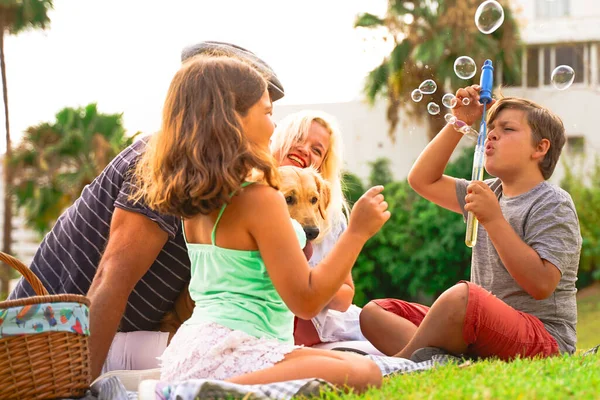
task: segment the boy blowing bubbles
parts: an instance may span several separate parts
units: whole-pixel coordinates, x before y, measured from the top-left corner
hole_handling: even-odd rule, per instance
[[[577,311],[575,285],[582,241],[575,207],[569,193],[545,181],[552,175],[565,142],[564,126],[561,120],[550,111],[528,100],[517,98],[503,98],[493,102],[488,115],[488,133],[485,145],[485,168],[495,179],[471,182],[447,176],[443,172],[451,155],[462,136],[449,124],[431,141],[418,158],[408,176],[409,183],[417,193],[440,206],[466,216],[470,210],[480,222],[477,241],[473,251],[470,283],[462,281],[442,294],[431,307],[394,299],[374,300],[365,307],[361,315],[361,328],[366,337],[384,353],[418,361],[437,352],[426,347],[434,347],[450,353],[481,357],[495,356],[506,360],[516,357],[550,356],[563,352],[575,352]],[[458,104],[452,111],[457,118],[471,125],[481,119],[483,106],[479,102],[479,85],[457,90]],[[470,105],[463,106],[460,98],[470,98]]]

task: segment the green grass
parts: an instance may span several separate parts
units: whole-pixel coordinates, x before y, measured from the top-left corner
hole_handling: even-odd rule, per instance
[[[361,395],[346,394],[342,395],[333,392],[323,393],[321,399],[404,399],[532,399],[598,399],[600,394],[600,354],[584,356],[580,355],[557,357],[548,359],[518,360],[508,363],[500,361],[481,361],[464,368],[454,365],[443,366],[429,371],[404,375],[398,375],[385,378],[381,389],[372,389]]]
[[[583,351],[600,344],[600,285],[582,292],[578,302],[578,354],[545,359],[523,360],[519,359],[508,363],[496,360],[480,361],[463,368],[456,365],[448,365],[424,372],[392,376],[384,379],[381,389],[372,389],[361,395],[332,392],[323,393],[321,398],[330,400],[371,399],[403,399],[528,399],[600,399],[600,354],[582,356]]]
[[[586,294],[578,299],[578,316],[577,333],[578,339],[577,348],[580,350],[586,350],[599,344],[600,344],[600,286],[597,285],[593,288],[583,290],[590,290]]]

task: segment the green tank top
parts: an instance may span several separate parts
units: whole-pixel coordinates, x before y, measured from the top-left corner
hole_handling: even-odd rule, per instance
[[[216,230],[227,204],[223,204],[211,233],[211,244],[188,243],[183,230],[191,265],[191,279],[189,287],[190,296],[195,302],[195,308],[191,317],[184,324],[191,325],[210,322],[217,323],[234,330],[240,330],[258,338],[263,337],[293,343],[293,315],[279,295],[273,285],[259,251],[246,251],[223,248],[215,245]],[[306,243],[306,236],[299,223],[291,220],[302,249]],[[243,188],[252,182],[245,182]]]

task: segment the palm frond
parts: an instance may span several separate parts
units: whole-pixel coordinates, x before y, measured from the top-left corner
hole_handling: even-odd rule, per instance
[[[369,73],[364,89],[364,93],[367,99],[372,102],[378,94],[386,94],[388,105],[387,117],[392,132],[398,121],[399,107],[406,107],[407,114],[412,117],[418,117],[424,114],[424,103],[415,103],[409,100],[409,94],[423,79],[434,79],[442,89],[449,81],[452,91],[472,83],[478,78],[478,73],[471,80],[462,80],[455,75],[453,65],[458,56],[467,55],[473,58],[480,67],[483,60],[490,58],[495,62],[502,61],[505,76],[517,76],[520,65],[521,50],[518,27],[507,0],[501,0],[505,11],[505,20],[503,26],[491,35],[480,34],[473,22],[478,0],[416,0],[410,1],[390,0],[383,22],[390,32],[401,33],[396,37],[402,37],[402,42],[394,48],[383,64]],[[430,99],[439,103],[444,90],[438,90]],[[439,118],[428,117],[430,127],[437,128]]]
[[[390,55],[389,60],[390,68],[393,73],[400,71],[404,68],[404,65],[409,58],[412,50],[412,44],[409,40],[405,39],[402,42],[395,46]]]
[[[384,63],[377,67],[369,73],[366,79],[365,84],[365,93],[368,101],[373,105],[378,94],[382,93],[386,87],[387,79],[388,81],[389,68],[385,60]]]
[[[15,192],[19,208],[24,208],[27,225],[41,232],[48,231],[61,212],[79,196],[84,186],[90,183],[121,150],[132,143],[134,138],[139,132],[132,136],[127,136],[122,123],[122,114],[103,114],[98,111],[96,104],[92,103],[84,107],[76,108],[65,108],[57,112],[54,123],[45,123],[30,127],[26,131],[21,145],[14,151],[12,163],[17,172]]]
[[[367,13],[363,13],[365,14],[358,15],[354,23],[354,27],[358,27],[371,28],[382,26],[384,25],[384,21],[380,18],[373,14]]]
[[[5,7],[9,5],[16,5],[14,20],[8,27],[10,33],[15,34],[30,29],[46,29],[50,23],[48,12],[53,9],[53,0],[4,0],[2,5]]]

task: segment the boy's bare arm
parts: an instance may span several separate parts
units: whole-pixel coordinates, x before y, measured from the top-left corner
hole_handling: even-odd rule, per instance
[[[408,177],[408,181],[411,187],[420,195],[438,205],[445,208],[458,213],[462,212],[456,196],[455,185],[455,178],[447,176],[443,174],[445,168],[454,150],[462,137],[461,133],[455,131],[453,127],[448,123],[440,132],[426,147],[420,155],[410,171]]]
[[[413,166],[408,176],[408,181],[411,186],[418,194],[440,206],[455,212],[463,214],[456,196],[456,179],[442,174],[454,150],[462,137],[461,133],[455,131],[451,125],[447,124],[440,132],[425,148]],[[470,126],[482,116],[483,108],[479,101],[480,86],[476,85],[457,90],[456,96],[458,100],[456,107],[452,111],[454,116]],[[470,103],[466,106],[462,104],[462,98],[470,98]]]
[[[538,253],[520,238],[504,217],[495,194],[491,190],[488,185],[480,181],[474,181],[468,186],[465,210],[473,212],[479,221],[485,228],[502,262],[512,277],[524,290],[537,300],[541,300],[550,296],[556,288],[561,278],[561,274],[558,268],[548,261],[541,259]]]
[[[510,274],[520,286],[536,300],[542,300],[548,298],[555,290],[561,278],[561,274],[558,268],[548,261],[541,259],[537,252],[523,241],[504,218],[502,218],[485,225],[486,231],[503,263]]]

